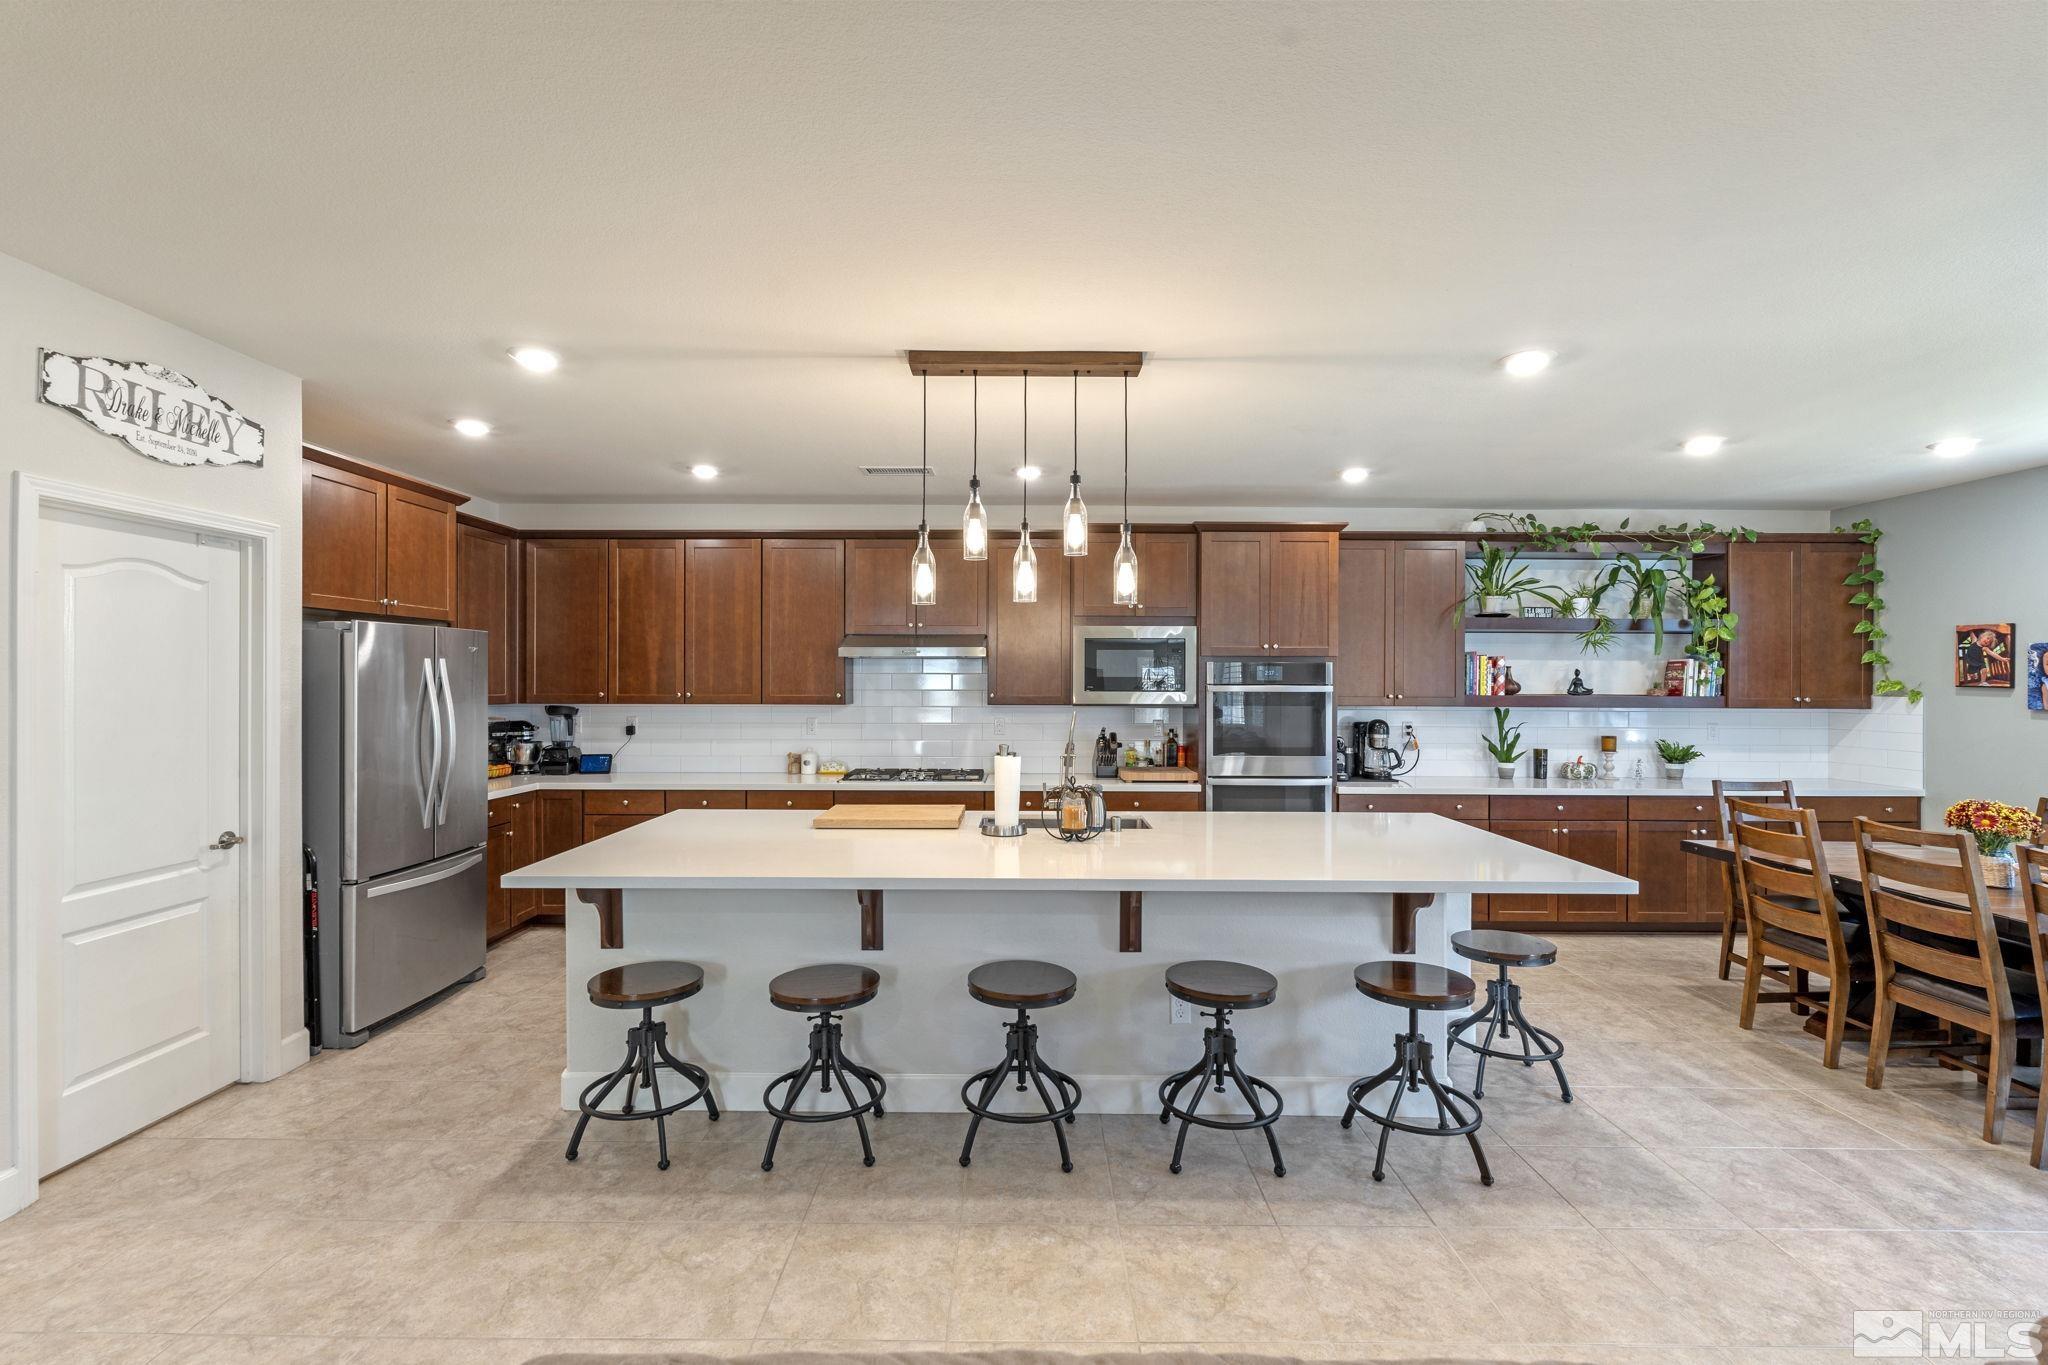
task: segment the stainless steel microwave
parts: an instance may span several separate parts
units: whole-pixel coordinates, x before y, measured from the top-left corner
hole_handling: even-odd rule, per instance
[[[1073,627],[1073,701],[1077,704],[1184,706],[1194,704],[1197,690],[1197,635],[1193,625],[1080,624]]]

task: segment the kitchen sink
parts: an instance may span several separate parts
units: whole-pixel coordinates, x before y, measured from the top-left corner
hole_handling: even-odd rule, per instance
[[[1111,818],[1117,822],[1112,826],[1112,832],[1120,832],[1134,830],[1148,830],[1153,828],[1148,820],[1139,816],[1116,816]]]

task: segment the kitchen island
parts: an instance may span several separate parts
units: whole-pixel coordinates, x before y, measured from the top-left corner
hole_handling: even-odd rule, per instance
[[[669,1014],[680,1052],[711,1070],[724,1106],[756,1108],[766,1082],[802,1058],[804,1023],[767,1002],[767,980],[788,967],[827,961],[862,961],[882,973],[881,996],[847,1017],[848,1049],[886,1075],[901,1109],[954,1111],[965,1077],[1001,1056],[1002,1015],[966,996],[965,974],[981,962],[1002,957],[1045,957],[1077,972],[1079,995],[1040,1020],[1047,1058],[1080,1080],[1088,1110],[1146,1112],[1158,1078],[1200,1056],[1198,1024],[1172,1023],[1160,975],[1171,962],[1227,957],[1265,967],[1281,980],[1278,1003],[1239,1020],[1248,1066],[1278,1086],[1291,1113],[1340,1113],[1347,1083],[1384,1065],[1403,1014],[1357,995],[1350,978],[1356,963],[1400,954],[1459,967],[1447,940],[1470,923],[1470,896],[1493,893],[1631,895],[1634,881],[1432,814],[1152,813],[1148,825],[1072,845],[1035,829],[1020,839],[989,839],[969,820],[952,830],[813,830],[810,812],[680,810],[506,874],[505,885],[567,890],[568,1059],[561,1083],[565,1108],[585,1084],[616,1067],[624,1042],[621,1016],[589,1006],[582,987],[592,973],[626,961],[684,957],[705,967],[705,991]],[[1441,1040],[1445,1018],[1425,1014],[1425,1029]]]

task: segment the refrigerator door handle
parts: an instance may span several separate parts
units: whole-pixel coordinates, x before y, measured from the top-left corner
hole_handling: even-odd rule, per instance
[[[484,857],[480,852],[471,854],[458,862],[418,876],[397,881],[384,882],[374,885],[364,893],[366,898],[374,898],[416,888],[452,878],[477,865]]]
[[[432,658],[423,658],[421,688],[423,698],[430,716],[433,746],[427,774],[423,781],[421,812],[423,828],[431,828],[433,824],[433,812],[443,764],[443,723],[433,675]]]
[[[457,750],[457,722],[446,656],[437,656],[435,661],[438,673],[441,706],[445,709],[447,718],[446,756],[441,773],[435,820],[436,824],[445,824],[449,789],[452,784]]]

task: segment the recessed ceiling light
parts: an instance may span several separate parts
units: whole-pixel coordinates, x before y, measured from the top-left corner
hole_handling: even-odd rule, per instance
[[[1969,455],[1981,444],[1977,438],[1957,436],[1941,439],[1926,448],[1937,456],[1947,458],[1954,458]]]
[[[1040,476],[1042,471],[1038,466],[1032,465],[1019,466],[1015,471],[1017,477],[1027,482],[1037,480]]]
[[[1711,456],[1720,452],[1726,442],[1726,437],[1710,434],[1701,434],[1685,439],[1681,448],[1684,454],[1698,457]]]
[[[1548,368],[1554,359],[1554,352],[1533,349],[1512,353],[1501,360],[1500,365],[1507,374],[1514,377],[1529,377],[1539,374]]]
[[[465,417],[452,420],[452,424],[455,430],[466,437],[481,438],[490,434],[492,428],[490,424],[480,419]]]
[[[705,462],[691,465],[690,472],[696,479],[706,481],[716,479],[720,473],[719,467]]]
[[[1369,478],[1369,470],[1364,467],[1352,466],[1341,471],[1340,477],[1344,483],[1355,485],[1364,483]]]
[[[521,346],[510,351],[509,356],[521,367],[535,374],[546,374],[555,371],[561,362],[557,352],[538,346]]]

